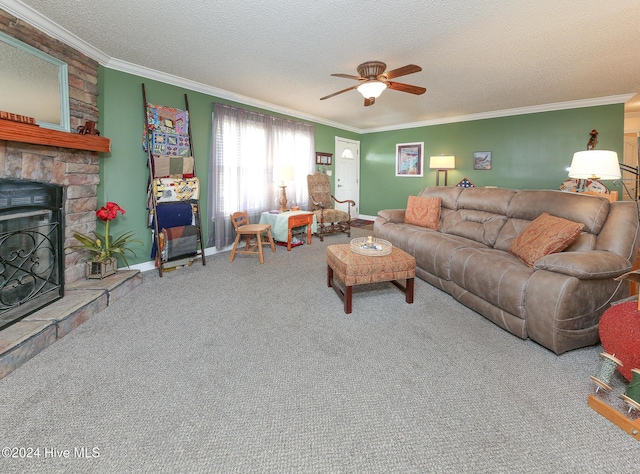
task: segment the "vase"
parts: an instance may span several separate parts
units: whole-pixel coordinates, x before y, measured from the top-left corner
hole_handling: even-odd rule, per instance
[[[117,258],[113,257],[110,257],[101,261],[88,261],[86,268],[86,278],[91,279],[102,279],[117,272]]]

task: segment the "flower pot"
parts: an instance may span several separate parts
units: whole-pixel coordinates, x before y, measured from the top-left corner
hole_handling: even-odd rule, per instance
[[[102,279],[117,272],[117,258],[111,257],[101,261],[88,261],[86,269],[86,278],[91,279]]]

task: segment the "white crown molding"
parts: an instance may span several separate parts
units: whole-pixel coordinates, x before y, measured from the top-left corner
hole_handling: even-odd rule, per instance
[[[183,88],[197,92],[255,107],[303,120],[338,128],[356,133],[362,133],[359,129],[340,123],[329,121],[323,118],[303,113],[267,102],[231,92],[184,78],[145,67],[117,59],[112,58],[103,65],[107,68],[131,74]]]
[[[0,0],[0,7],[14,16],[38,28],[43,32],[76,49],[105,67],[123,72],[132,74],[187,89],[278,113],[360,134],[407,129],[453,123],[569,109],[623,103],[634,97],[635,93],[589,99],[547,104],[472,114],[376,128],[360,129],[296,111],[193,81],[113,58],[104,53],[28,6],[17,0]]]
[[[518,108],[500,110],[467,115],[443,118],[411,123],[388,127],[382,127],[362,130],[362,133],[370,133],[422,127],[429,126],[478,120],[537,113],[571,109],[624,103],[636,95],[635,93],[625,94],[595,98],[538,105]]]

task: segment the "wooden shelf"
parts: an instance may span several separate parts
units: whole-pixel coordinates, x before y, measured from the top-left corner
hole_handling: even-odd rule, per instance
[[[111,152],[111,143],[109,138],[92,135],[82,135],[65,132],[13,121],[0,119],[0,140],[3,140],[65,148],[101,152]]]

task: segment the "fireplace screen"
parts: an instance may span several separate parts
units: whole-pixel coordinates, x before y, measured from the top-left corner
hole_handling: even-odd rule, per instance
[[[64,263],[62,207],[63,190],[61,186],[22,180],[14,180],[0,179],[0,329],[9,326],[46,305],[61,298],[64,292]]]

